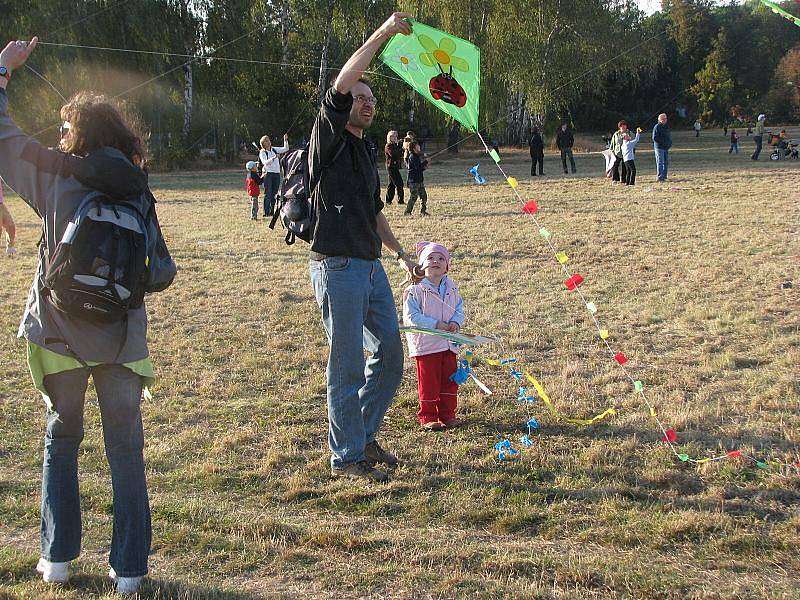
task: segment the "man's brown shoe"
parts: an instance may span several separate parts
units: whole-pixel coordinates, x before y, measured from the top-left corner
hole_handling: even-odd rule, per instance
[[[444,426],[447,428],[454,428],[459,427],[464,424],[462,420],[457,418],[454,418],[449,420],[443,421]]]
[[[333,467],[331,471],[332,477],[346,477],[356,479],[366,479],[373,482],[384,483],[388,481],[388,475],[384,472],[371,466],[367,461],[362,461],[342,467]]]
[[[376,440],[374,440],[366,445],[365,450],[365,455],[367,462],[373,465],[377,463],[382,463],[395,468],[399,463],[397,457],[392,453],[385,451]]]

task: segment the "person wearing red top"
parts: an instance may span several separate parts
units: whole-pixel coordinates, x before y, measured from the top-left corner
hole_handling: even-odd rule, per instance
[[[260,187],[262,180],[258,173],[258,161],[249,161],[246,165],[248,172],[246,179],[246,189],[251,202],[251,220],[257,220],[258,210],[258,202],[260,191]]]

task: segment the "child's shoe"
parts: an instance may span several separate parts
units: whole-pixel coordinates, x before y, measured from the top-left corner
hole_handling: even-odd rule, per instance
[[[117,594],[126,595],[131,595],[136,594],[143,578],[143,576],[131,577],[119,577],[112,567],[109,572],[109,577],[115,582]]]
[[[442,422],[438,421],[430,421],[432,422],[421,423],[422,428],[427,431],[438,431],[442,430],[446,427]]]
[[[36,570],[43,575],[42,576],[43,581],[47,583],[66,583],[69,578],[69,568],[70,562],[52,562],[41,557],[37,563]]]
[[[6,254],[11,255],[15,255],[17,254],[17,250],[16,247],[12,246],[10,246],[6,248]]]

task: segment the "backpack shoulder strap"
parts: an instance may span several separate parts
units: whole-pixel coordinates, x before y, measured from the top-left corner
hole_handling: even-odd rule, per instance
[[[309,179],[309,196],[313,195],[313,194],[321,181],[324,173],[327,169],[331,167],[344,150],[347,145],[347,141],[343,133],[339,138],[338,144],[336,150],[329,159],[323,162],[321,166],[319,175],[314,182]]]

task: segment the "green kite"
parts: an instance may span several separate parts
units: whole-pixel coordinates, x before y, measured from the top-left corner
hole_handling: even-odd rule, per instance
[[[410,19],[413,31],[409,36],[395,35],[380,54],[380,59],[427,100],[474,132],[478,129],[480,85],[480,51],[478,47],[467,41]]]
[[[779,15],[785,18],[799,27],[800,27],[800,18],[794,16],[789,13],[773,2],[769,0],[761,0],[762,3],[769,8],[774,12]]]

